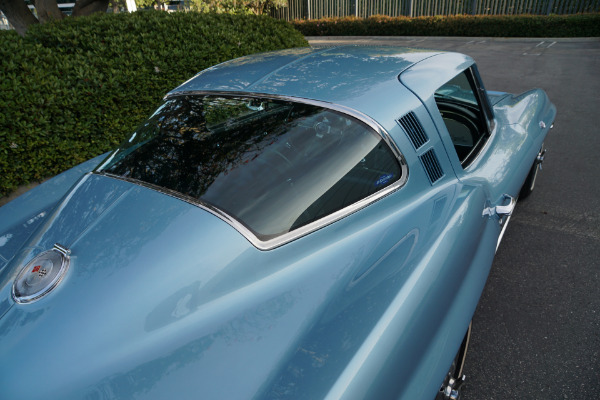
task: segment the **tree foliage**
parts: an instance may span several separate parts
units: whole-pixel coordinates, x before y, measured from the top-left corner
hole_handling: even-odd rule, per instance
[[[166,93],[201,70],[233,58],[253,53],[308,45],[303,36],[288,23],[265,16],[187,12],[171,13],[150,10],[133,13],[100,13],[84,18],[66,18],[62,20],[33,26],[24,38],[11,31],[0,31],[0,197],[20,185],[54,175],[70,167],[113,148],[156,108]]]
[[[56,0],[0,0],[0,9],[20,36],[24,36],[28,28],[33,24],[44,23],[54,20],[61,20],[65,16],[59,8]],[[261,15],[275,9],[287,6],[287,0],[185,0],[186,6],[195,11],[207,12]],[[124,0],[76,0],[71,16],[81,16],[90,15],[97,12],[105,12],[109,6],[116,10],[124,6]],[[161,8],[169,0],[135,0],[136,6],[140,8]],[[35,14],[29,9],[28,4],[35,5]]]
[[[266,13],[271,10],[287,6],[287,0],[186,0],[185,2],[191,10],[203,12],[229,13],[244,14],[251,14],[260,15]],[[141,8],[154,7],[160,8],[166,1],[156,0],[135,0],[137,7]]]

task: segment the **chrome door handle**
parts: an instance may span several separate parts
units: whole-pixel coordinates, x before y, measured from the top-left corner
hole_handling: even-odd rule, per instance
[[[488,207],[484,208],[482,215],[491,217],[496,215],[500,218],[500,222],[502,225],[504,217],[510,217],[516,205],[516,198],[511,196],[507,194],[504,194],[503,197],[504,200],[509,199],[509,204],[505,205],[499,205],[492,207]]]
[[[496,206],[495,208],[495,212],[498,216],[502,217],[507,216],[511,216],[513,212],[517,202],[516,198],[511,196],[507,194],[504,194],[504,199],[510,199],[509,204],[502,206]]]

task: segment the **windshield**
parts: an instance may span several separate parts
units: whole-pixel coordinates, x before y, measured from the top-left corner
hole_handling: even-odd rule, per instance
[[[236,219],[261,240],[265,241],[291,231],[344,208],[390,185],[401,177],[401,168],[396,158],[382,138],[363,122],[342,113],[308,104],[259,98],[206,96],[180,96],[168,100],[97,170],[130,180],[139,181],[171,190],[217,209]]]

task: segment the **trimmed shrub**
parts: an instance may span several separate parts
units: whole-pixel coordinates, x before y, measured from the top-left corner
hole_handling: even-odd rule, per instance
[[[18,186],[51,176],[115,147],[155,108],[166,93],[201,70],[229,59],[253,53],[308,45],[302,35],[287,23],[264,16],[220,14],[180,13],[169,14],[157,11],[142,11],[132,14],[101,14],[88,17],[68,18],[57,22],[31,27],[24,39],[12,31],[0,31],[0,196],[8,194]]]
[[[579,14],[577,15],[555,15],[545,16],[529,15],[507,16],[476,16],[466,15],[423,17],[410,18],[402,17],[372,16],[365,19],[360,19],[352,17],[340,18],[329,18],[317,20],[296,20],[291,23],[306,36],[430,36],[517,37],[595,37],[600,36],[600,14]]]

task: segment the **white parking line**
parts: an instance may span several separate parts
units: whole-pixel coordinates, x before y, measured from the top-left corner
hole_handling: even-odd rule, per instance
[[[546,44],[548,42],[542,41],[535,46],[536,48],[540,47],[545,48],[549,48],[556,44],[556,41],[554,41],[550,43]]]
[[[477,44],[483,44],[487,42],[486,40],[479,41],[473,40],[470,41],[465,43],[466,45]]]

